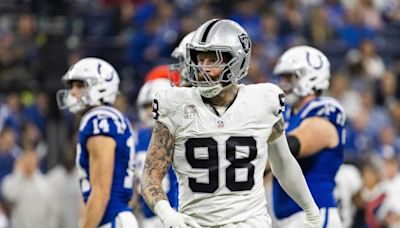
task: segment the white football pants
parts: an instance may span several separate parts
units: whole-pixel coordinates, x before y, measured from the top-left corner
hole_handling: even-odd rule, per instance
[[[128,211],[123,211],[118,214],[112,222],[105,224],[99,227],[100,228],[139,228],[137,221],[137,220],[132,212]]]

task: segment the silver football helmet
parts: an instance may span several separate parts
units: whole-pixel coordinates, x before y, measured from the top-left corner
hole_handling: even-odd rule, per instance
[[[245,30],[237,23],[231,20],[225,19],[213,19],[204,23],[197,29],[191,42],[187,44],[186,60],[190,71],[188,77],[190,83],[198,88],[202,96],[209,98],[216,96],[222,91],[223,86],[239,80],[247,75],[250,61],[251,51],[251,41],[249,36]],[[222,68],[222,71],[218,79],[212,79],[208,73],[204,70],[203,66],[197,62],[197,54],[200,52],[214,52],[218,60],[210,67]],[[227,61],[223,62],[225,58]]]
[[[179,63],[171,64],[169,65],[171,71],[178,71],[180,76],[180,80],[178,83],[179,86],[186,86],[189,84],[188,80],[188,76],[189,72],[186,65],[185,66],[186,50],[186,46],[193,38],[195,31],[188,33],[181,41],[177,47],[175,48],[171,54],[172,57],[176,59]],[[172,73],[170,78],[171,80],[172,78]]]

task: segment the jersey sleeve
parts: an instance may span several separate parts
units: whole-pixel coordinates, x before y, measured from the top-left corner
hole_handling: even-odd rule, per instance
[[[173,91],[169,90],[162,90],[164,91],[159,91],[155,96],[155,97],[153,101],[153,117],[155,120],[160,122],[164,124],[169,130],[172,135],[175,131],[177,127],[176,121],[174,120],[176,113],[176,108],[172,107],[175,102],[172,98],[170,93]]]
[[[281,119],[282,117],[282,113],[284,112],[285,106],[285,97],[284,93],[280,87],[271,83],[267,83],[267,93],[268,99],[271,107],[272,115],[276,117],[274,123]]]
[[[313,117],[320,117],[325,119],[331,122],[335,127],[340,128],[344,128],[346,121],[346,116],[343,108],[335,99],[331,98],[321,98],[317,100],[312,102],[311,104],[307,106],[301,114],[301,118],[303,119]]]

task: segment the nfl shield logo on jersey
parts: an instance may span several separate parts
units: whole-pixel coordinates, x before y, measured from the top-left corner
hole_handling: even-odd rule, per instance
[[[217,127],[219,128],[223,128],[224,126],[224,121],[220,119],[218,119],[217,122]]]

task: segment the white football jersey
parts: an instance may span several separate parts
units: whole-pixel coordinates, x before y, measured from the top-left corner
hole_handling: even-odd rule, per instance
[[[183,213],[194,217],[202,227],[223,225],[243,221],[261,214],[267,214],[265,197],[263,185],[263,174],[268,154],[267,140],[270,136],[273,125],[281,118],[281,114],[284,103],[282,90],[278,87],[269,83],[249,85],[239,85],[239,90],[234,102],[221,117],[207,107],[196,88],[171,88],[160,92],[156,95],[153,105],[153,111],[156,119],[168,127],[175,138],[175,149],[173,159],[173,166],[178,178],[179,188],[179,211]]]
[[[340,216],[342,220],[343,226],[344,228],[348,228],[352,226],[356,209],[355,205],[352,202],[352,198],[357,192],[361,190],[362,186],[362,179],[360,173],[355,166],[348,164],[342,164],[339,169],[335,177],[336,186],[334,192],[335,198],[336,196]]]

